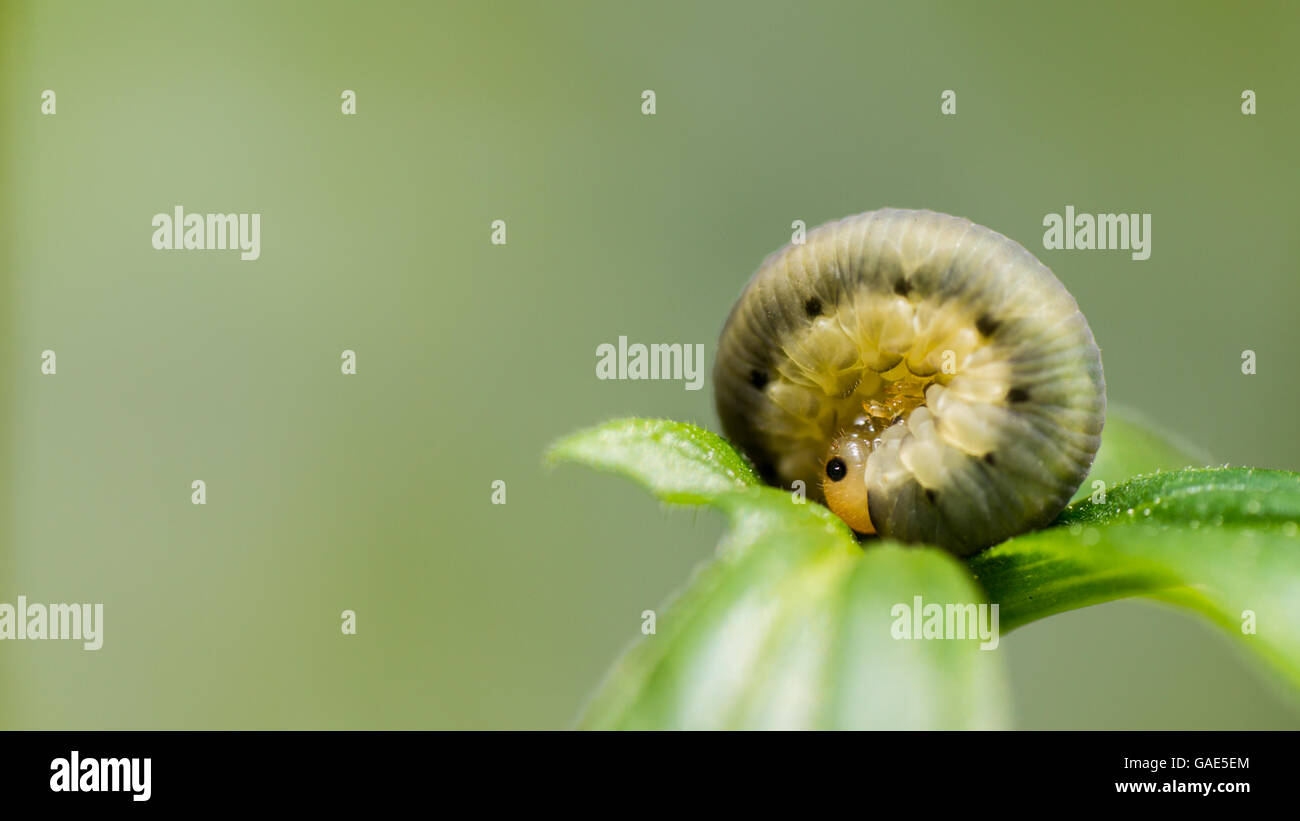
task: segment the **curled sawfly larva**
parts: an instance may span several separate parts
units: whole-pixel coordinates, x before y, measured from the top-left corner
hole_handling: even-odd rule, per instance
[[[797,480],[857,532],[940,546],[963,556],[1054,520],[1087,475],[1098,446],[1106,408],[1099,348],[1075,301],[1047,267],[1014,240],[964,219],[927,211],[883,209],[829,223],[769,256],[745,287],[722,330],[714,372],[717,409],[725,434],[748,455],[768,483],[789,487]]]

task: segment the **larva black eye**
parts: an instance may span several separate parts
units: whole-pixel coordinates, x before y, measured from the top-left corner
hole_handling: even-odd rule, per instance
[[[840,482],[847,474],[847,466],[843,459],[835,457],[827,462],[826,467],[826,476],[834,482]]]
[[[720,336],[715,364],[717,409],[724,433],[757,465],[770,466],[769,483],[790,488],[797,479],[857,533],[938,545],[963,556],[1052,521],[1086,476],[1100,441],[1106,403],[1100,353],[1075,301],[1042,263],[1015,241],[966,220],[934,212],[883,209],[838,221],[808,234],[806,243],[771,254],[749,281]],[[958,362],[980,362],[981,367],[953,374],[938,366],[952,353]]]

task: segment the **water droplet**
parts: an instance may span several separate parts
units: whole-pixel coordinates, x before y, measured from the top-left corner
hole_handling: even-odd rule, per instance
[[[1147,517],[1151,516],[1151,509],[1147,508],[1143,510],[1143,515]]]
[[[1261,502],[1257,499],[1250,499],[1245,506],[1245,510],[1248,514],[1255,515],[1259,513],[1262,507]]]

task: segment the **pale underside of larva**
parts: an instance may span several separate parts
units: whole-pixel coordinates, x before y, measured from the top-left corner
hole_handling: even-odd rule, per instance
[[[858,419],[871,418],[876,434],[863,473],[871,523],[882,537],[940,545],[962,556],[1052,521],[1086,476],[1098,447],[1106,408],[1099,349],[1075,301],[1046,266],[1016,242],[968,220],[928,211],[885,209],[827,223],[770,256],[748,283],[722,329],[714,375],[717,405],[724,433],[751,458],[767,482],[788,487],[801,480],[809,497],[822,501],[828,445]]]

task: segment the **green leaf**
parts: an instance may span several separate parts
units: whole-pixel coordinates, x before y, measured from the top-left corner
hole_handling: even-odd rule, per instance
[[[553,444],[548,453],[548,462],[575,461],[602,470],[618,473],[638,481],[665,502],[684,504],[705,504],[721,493],[759,486],[761,482],[743,456],[716,434],[689,424],[667,420],[633,418],[616,420],[572,434]]]
[[[1099,456],[1077,499],[1049,529],[1016,537],[962,563],[937,549],[872,541],[863,551],[844,524],[820,504],[796,504],[790,493],[762,486],[741,455],[715,434],[669,421],[621,420],[567,437],[551,449],[550,461],[576,461],[633,478],[668,503],[706,505],[729,514],[731,526],[715,558],[703,566],[657,620],[657,633],[637,639],[613,668],[586,710],[581,726],[599,728],[967,728],[1004,726],[1007,695],[999,659],[973,642],[893,639],[896,606],[923,604],[997,603],[1002,632],[1057,612],[1128,596],[1144,596],[1192,609],[1227,630],[1300,689],[1300,475],[1275,470],[1185,468],[1209,462],[1209,457],[1118,408],[1108,419]]]
[[[821,505],[797,502],[790,493],[762,486],[739,453],[717,436],[688,425],[664,421],[620,420],[566,437],[550,450],[550,461],[574,460],[633,478],[666,502],[712,506],[730,515],[731,528],[716,557],[698,570],[688,585],[658,617],[655,634],[639,637],[613,668],[585,711],[581,726],[592,728],[991,728],[1005,725],[1008,713],[1001,661],[995,652],[981,651],[979,639],[948,641],[894,639],[895,606],[913,607],[916,595],[926,604],[977,604],[985,600],[962,564],[941,550],[880,543],[864,553],[845,525]]]
[[[969,564],[980,584],[1001,607],[1001,623],[1004,631],[1054,613],[1128,596],[1143,595],[1191,608],[1220,625],[1299,688],[1300,681],[1300,474],[1273,470],[1219,468],[1185,470],[1141,476],[1107,489],[1104,503],[1085,499],[1071,504],[1052,528],[1012,539],[972,558]],[[1243,632],[1243,625],[1255,627],[1255,633]]]

